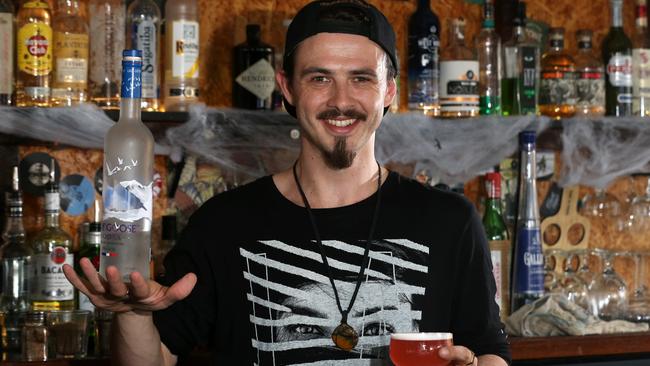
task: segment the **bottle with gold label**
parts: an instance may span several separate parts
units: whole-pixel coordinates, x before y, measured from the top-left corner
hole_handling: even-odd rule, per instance
[[[84,3],[79,0],[58,0],[53,19],[54,47],[53,51],[54,61],[54,70],[52,83],[51,104],[55,106],[69,106],[86,101],[88,97],[87,87],[89,56],[89,43],[88,24],[82,15]]]
[[[16,106],[49,106],[50,100],[50,88],[53,60],[52,48],[53,44],[53,37],[51,25],[51,11],[47,2],[34,0],[23,1],[17,14],[16,21],[18,30],[16,40],[17,69],[16,88]]]
[[[73,265],[72,240],[70,236],[59,227],[59,216],[60,202],[58,185],[55,178],[55,169],[54,160],[52,160],[49,176],[49,181],[46,186],[45,195],[45,227],[35,235],[32,241],[32,246],[34,253],[32,264],[33,272],[31,292],[32,310],[71,310],[75,309],[74,300],[74,288],[66,278],[62,269],[63,264]]]

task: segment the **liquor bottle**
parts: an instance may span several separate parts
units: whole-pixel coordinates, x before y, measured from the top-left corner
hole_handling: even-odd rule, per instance
[[[517,14],[513,20],[514,26],[512,38],[503,45],[504,76],[501,83],[502,107],[502,115],[506,116],[515,115],[537,115],[537,109],[539,90],[540,50],[536,42],[530,39],[525,32],[526,18],[526,2],[517,2]]]
[[[543,264],[544,260],[541,246],[540,233],[540,220],[537,200],[536,179],[536,159],[535,144],[536,136],[534,131],[525,131],[519,134],[520,150],[520,168],[518,202],[518,212],[516,226],[515,251],[513,278],[512,298],[511,311],[515,311],[522,306],[539,298],[544,294],[544,281]]]
[[[2,235],[2,245],[0,249],[0,268],[2,272],[2,280],[3,290],[0,296],[0,311],[5,312],[5,317],[0,338],[3,351],[12,354],[19,354],[21,346],[21,315],[32,307],[29,301],[30,277],[33,255],[33,250],[26,242],[26,237],[23,225],[23,204],[19,181],[18,167],[14,165],[12,176],[12,189],[5,193],[6,215],[5,226]]]
[[[500,97],[501,97],[500,87],[501,79],[501,41],[495,30],[494,15],[494,0],[485,0],[483,8],[484,12],[483,27],[476,38],[475,45],[479,63],[479,79],[480,115],[500,115],[501,111]]]
[[[124,281],[130,282],[129,274],[137,270],[144,278],[149,278],[152,214],[153,155],[154,140],[149,128],[141,122],[141,79],[143,64],[141,50],[123,50],[122,69],[121,107],[119,121],[107,131],[104,144],[103,187],[102,195],[104,207],[100,256],[100,273],[104,274],[108,266],[116,266],[123,276]]]
[[[495,299],[500,309],[501,318],[504,319],[509,313],[509,298],[508,294],[510,269],[510,256],[511,248],[509,237],[508,229],[502,214],[501,191],[501,177],[500,173],[487,173],[485,177],[485,186],[487,197],[485,204],[485,212],[483,218],[483,224],[489,244],[493,268],[492,268],[497,288]]]
[[[199,91],[199,23],[198,8],[196,0],[167,0],[165,7],[166,23],[165,63],[164,92],[164,105],[166,111],[187,111],[190,105],[198,101]]]
[[[88,97],[87,83],[88,77],[89,43],[88,23],[81,13],[86,11],[80,8],[86,4],[79,0],[58,0],[53,18],[54,46],[53,54],[54,58],[54,70],[51,95],[51,102],[53,106],[70,106],[85,102]]]
[[[53,37],[51,25],[51,11],[47,2],[36,0],[28,0],[23,2],[17,13],[16,21],[18,30],[16,40],[17,75],[16,80],[16,106],[34,106],[47,107],[50,103],[50,91],[52,68],[52,55]]]
[[[89,0],[89,12],[90,16],[89,25],[90,32],[93,36],[90,43],[89,95],[92,101],[100,107],[106,109],[119,109],[121,77],[120,63],[122,56],[121,52],[125,48],[126,10],[123,0]]]
[[[479,64],[473,52],[465,44],[465,22],[462,18],[452,19],[450,26],[450,35],[449,44],[441,50],[440,73],[440,116],[447,118],[460,118],[477,116],[479,114],[478,73]]]
[[[564,28],[551,28],[549,36],[549,47],[542,57],[541,63],[540,82],[539,110],[541,114],[559,119],[574,116],[576,109],[575,63],[572,57],[564,51]]]
[[[575,57],[577,78],[576,83],[577,98],[576,111],[579,116],[600,116],[604,115],[605,109],[605,89],[604,68],[602,63],[598,57],[594,54],[592,47],[592,31],[588,30],[579,30],[576,34],[578,47],[578,51]]]
[[[78,262],[83,258],[87,258],[91,261],[95,268],[95,269],[99,271],[101,236],[101,225],[99,201],[96,200],[94,204],[94,220],[86,225],[88,225],[88,230],[85,230],[81,239],[81,243],[79,251],[75,260],[75,268],[79,274],[82,272]],[[82,310],[87,310],[93,312],[95,308],[86,295],[80,292],[79,291],[78,302],[78,308]]]
[[[165,270],[163,262],[166,255],[172,249],[176,242],[177,236],[177,227],[176,216],[172,215],[164,215],[162,218],[162,233],[160,245],[158,246],[154,256],[155,279],[158,281],[162,279],[165,274]]]
[[[14,27],[14,6],[12,0],[0,0],[0,105],[13,105],[14,71],[14,58],[15,60],[14,49],[15,36]]]
[[[650,116],[650,38],[648,34],[648,29],[647,6],[645,0],[636,0],[636,11],[635,32],[632,39],[633,51],[632,49],[633,61],[633,114],[636,116],[641,116],[645,117]]]
[[[49,180],[45,188],[45,227],[35,235],[32,241],[32,247],[34,251],[33,264],[33,285],[31,291],[32,308],[37,311],[56,310],[74,310],[74,288],[64,275],[62,268],[63,264],[74,265],[74,260],[72,250],[72,239],[59,225],[60,200],[58,184],[55,179],[55,164],[52,158],[49,174]]]
[[[413,110],[418,110],[428,115],[437,116],[439,112],[439,71],[440,25],[438,17],[431,9],[429,0],[418,0],[417,10],[411,15],[408,25],[408,109]]]
[[[605,85],[606,105],[605,114],[609,116],[632,116],[632,43],[623,30],[623,21],[622,14],[623,0],[610,0],[612,15],[612,24],[608,33],[603,40],[602,47],[602,57],[603,61],[606,66]]]
[[[272,47],[266,44],[261,42],[261,27],[257,24],[249,24],[246,28],[247,37],[246,42],[236,46],[233,51],[233,76],[232,99],[233,107],[246,109],[269,110],[273,109],[272,100],[272,94],[275,87],[274,62],[274,51]]]
[[[161,16],[160,9],[156,3],[152,0],[136,0],[129,5],[127,12],[127,49],[136,49],[142,51],[142,85],[141,100],[142,110],[149,111],[157,111],[159,107],[160,79],[160,34]]]

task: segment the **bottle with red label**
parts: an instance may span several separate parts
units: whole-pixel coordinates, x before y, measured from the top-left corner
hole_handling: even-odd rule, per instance
[[[623,30],[623,19],[622,14],[623,0],[610,0],[612,15],[612,24],[608,33],[604,39],[602,45],[602,56],[606,69],[606,73],[605,77],[606,83],[605,91],[606,97],[606,105],[605,114],[609,116],[631,116],[633,108],[632,47],[632,43]]]
[[[576,80],[577,102],[577,114],[581,116],[600,116],[604,115],[605,109],[605,89],[604,68],[602,63],[599,58],[595,55],[592,46],[592,36],[593,34],[591,30],[582,29],[577,31],[576,36],[578,47],[578,51],[575,57],[577,78]]]
[[[52,46],[53,42],[53,33],[51,25],[51,11],[47,2],[30,0],[23,2],[16,16],[17,29],[16,46],[17,75],[16,80],[16,106],[36,106],[45,107],[50,105],[50,87],[53,62]]]
[[[63,264],[73,265],[72,240],[69,234],[60,228],[59,223],[60,198],[58,184],[56,180],[56,173],[53,159],[49,169],[49,179],[45,191],[45,227],[34,236],[32,243],[34,254],[32,262],[32,280],[31,295],[32,307],[34,311],[55,310],[71,310],[75,309],[74,288],[66,278],[62,269]]]

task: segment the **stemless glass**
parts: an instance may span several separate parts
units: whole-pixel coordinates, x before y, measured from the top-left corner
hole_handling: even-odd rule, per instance
[[[634,259],[635,270],[634,279],[634,292],[629,301],[628,310],[625,316],[626,320],[634,322],[650,322],[650,296],[645,285],[644,280],[645,269],[644,266],[644,259],[650,255],[650,253],[635,252],[631,252],[626,254],[629,255]]]
[[[452,365],[451,361],[440,358],[438,354],[440,348],[453,345],[453,338],[452,333],[392,333],[390,343],[390,357],[395,366],[445,366]]]

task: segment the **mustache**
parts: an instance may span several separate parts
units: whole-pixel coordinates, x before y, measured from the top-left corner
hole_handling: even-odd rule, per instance
[[[319,119],[335,119],[340,117],[344,117],[352,119],[357,119],[363,121],[367,120],[367,114],[359,111],[353,108],[347,109],[342,111],[338,109],[334,108],[333,109],[329,109],[319,113],[316,117]]]

